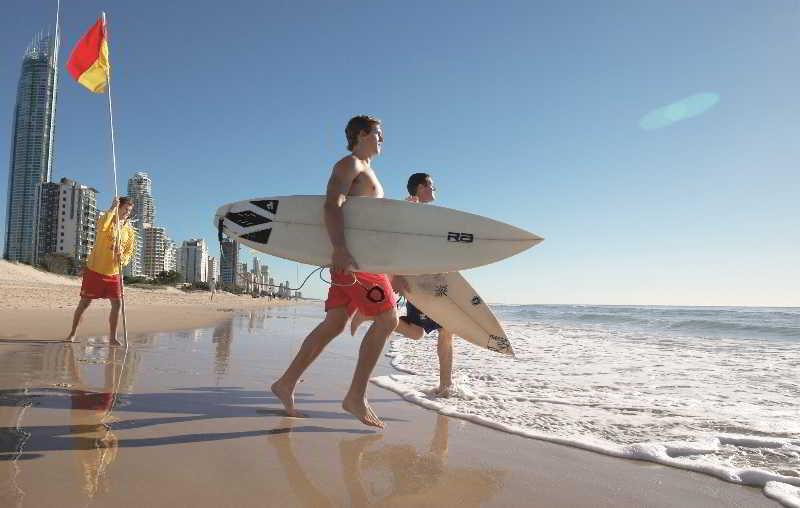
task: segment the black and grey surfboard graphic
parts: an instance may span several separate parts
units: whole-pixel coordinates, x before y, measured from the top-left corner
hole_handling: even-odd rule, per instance
[[[280,200],[254,200],[249,202],[250,203],[264,210],[273,214],[277,213],[278,205]]]
[[[226,214],[226,218],[243,228],[247,228],[272,222],[272,220],[264,216],[249,210],[245,210],[238,212],[229,212]]]
[[[272,230],[271,222],[272,223],[279,204],[279,200],[253,200],[248,203],[258,208],[257,210],[247,209],[234,212],[230,211],[225,215],[225,219],[238,226],[233,232],[242,239],[257,243],[264,245],[268,243]],[[255,226],[266,226],[264,227],[253,230]],[[267,213],[259,213],[262,211]]]
[[[268,243],[270,235],[272,231],[271,227],[262,230],[256,231],[242,235],[241,238],[254,242],[266,245]]]
[[[494,335],[490,335],[488,343],[487,348],[491,350],[499,353],[508,354],[511,352],[511,346],[510,342],[507,338]]]

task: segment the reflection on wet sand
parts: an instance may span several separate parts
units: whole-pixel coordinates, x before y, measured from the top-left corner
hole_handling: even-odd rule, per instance
[[[297,459],[292,443],[293,425],[297,422],[290,418],[283,418],[280,427],[286,430],[269,437],[268,442],[275,447],[279,459],[286,472],[291,489],[299,499],[300,505],[312,507],[321,507],[332,506],[324,494],[318,489],[310,479]]]
[[[123,380],[132,385],[134,375],[130,371],[136,357],[124,349],[106,347],[101,349],[91,344],[75,344],[46,344],[32,351],[28,349],[16,358],[6,350],[0,358],[3,376],[0,380],[0,414],[4,423],[13,425],[0,429],[0,461],[7,461],[10,469],[7,476],[9,485],[0,485],[0,506],[24,506],[25,491],[20,480],[25,460],[42,457],[42,441],[62,435],[71,440],[70,449],[78,464],[81,472],[83,495],[91,500],[100,490],[108,490],[106,473],[117,454],[118,440],[111,428],[113,420],[112,412]],[[62,407],[66,395],[69,402],[69,426],[43,427],[39,426],[26,430],[25,423],[28,408],[33,406]],[[92,390],[84,378],[79,363],[89,367],[98,364],[103,364],[103,382],[98,391]],[[85,357],[80,363],[77,359],[76,348],[84,348]],[[19,378],[27,379],[26,387],[19,388]],[[42,440],[42,429],[50,429],[50,434]]]
[[[117,456],[118,448],[118,439],[112,431],[113,418],[112,413],[119,391],[119,385],[126,355],[124,350],[117,348],[107,348],[104,366],[104,380],[101,392],[88,391],[80,372],[76,366],[74,378],[78,383],[70,392],[71,407],[70,412],[70,432],[73,442],[73,455],[83,471],[83,491],[90,500],[100,491],[108,492],[110,488],[107,475],[108,468]]]
[[[480,468],[451,467],[447,465],[449,420],[446,416],[438,415],[429,451],[420,453],[413,445],[400,445],[382,444],[383,434],[369,434],[354,438],[343,438],[338,443],[341,468],[350,506],[433,506],[452,505],[457,499],[459,506],[479,506],[497,494],[502,486],[503,471]],[[292,428],[301,420],[286,418],[280,423],[287,431],[268,437],[269,443],[275,448],[297,502],[301,505],[310,507],[335,505],[337,500],[329,498],[329,485],[317,486],[306,472],[294,452],[293,441],[300,428]]]
[[[248,318],[248,332],[252,334],[260,330],[265,328],[265,321],[267,317],[267,313],[262,310],[257,311],[250,311]]]
[[[231,347],[234,335],[233,332],[233,320],[226,320],[217,324],[213,331],[212,342],[215,346],[214,365],[214,369],[216,376],[216,386],[219,386],[222,379],[228,372],[231,353]]]

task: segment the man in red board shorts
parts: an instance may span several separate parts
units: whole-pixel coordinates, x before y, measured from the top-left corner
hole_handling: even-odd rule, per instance
[[[384,198],[383,188],[370,165],[371,159],[381,153],[383,134],[380,120],[363,115],[350,119],[345,130],[350,154],[340,160],[334,165],[327,187],[327,197],[324,207],[325,224],[333,247],[332,264],[332,283],[325,305],[326,317],[305,339],[300,349],[285,372],[270,388],[283,404],[289,417],[303,417],[294,407],[294,390],[300,377],[333,338],[342,333],[350,317],[357,308],[361,314],[375,318],[361,344],[358,360],[351,385],[343,400],[342,407],[366,425],[383,428],[384,424],[373,411],[366,398],[367,383],[387,339],[398,323],[393,291],[387,275],[353,272],[358,267],[345,243],[342,207],[348,196]]]
[[[81,299],[74,313],[72,328],[66,340],[73,341],[84,312],[94,299],[109,299],[111,306],[109,318],[109,335],[111,344],[118,345],[116,334],[121,298],[120,267],[126,265],[134,252],[135,234],[128,220],[134,205],[131,199],[126,197],[118,198],[114,197],[110,208],[98,218],[96,225],[96,239],[94,247],[88,258],[84,269],[81,290]],[[117,235],[117,215],[119,219],[119,231]]]

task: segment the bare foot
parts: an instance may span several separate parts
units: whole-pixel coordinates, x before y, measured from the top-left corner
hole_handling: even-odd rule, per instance
[[[284,406],[287,416],[298,418],[303,418],[306,416],[294,409],[294,401],[293,390],[288,389],[280,385],[278,381],[277,381],[271,385],[271,392],[281,401]]]
[[[350,327],[351,335],[354,336],[356,331],[361,324],[367,319],[360,311],[356,310],[351,319]]]
[[[65,340],[65,342],[75,342],[77,341],[75,337],[71,333]]]
[[[342,408],[353,415],[366,425],[381,428],[385,428],[384,424],[376,414],[368,403],[366,398],[351,397],[347,395],[342,403]]]
[[[452,396],[452,385],[441,385],[433,391],[433,396],[445,398]]]
[[[113,338],[109,340],[109,345],[113,347],[117,347],[122,346],[122,344],[114,338]]]

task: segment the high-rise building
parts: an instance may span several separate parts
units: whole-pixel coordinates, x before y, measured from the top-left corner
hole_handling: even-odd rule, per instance
[[[177,271],[177,248],[175,242],[168,238],[164,253],[164,265],[166,271]]]
[[[45,254],[58,253],[73,258],[76,269],[84,264],[95,243],[95,230],[97,214],[96,190],[63,177],[59,183],[49,182],[43,183],[41,189],[38,234],[38,247],[37,258],[41,261]]]
[[[220,280],[220,267],[218,262],[216,258],[212,256],[209,256],[208,261],[208,271],[207,280],[210,282],[213,278],[218,284]]]
[[[152,194],[152,181],[147,172],[136,172],[128,181],[127,191],[129,196],[134,200],[134,208],[131,216],[132,222],[142,224],[142,227],[147,224],[151,225],[155,224],[155,206]]]
[[[145,252],[146,248],[144,241],[144,228],[155,225],[155,206],[152,194],[152,181],[146,172],[136,172],[128,181],[127,187],[128,195],[134,202],[133,210],[130,219],[137,236],[137,241],[134,253],[129,263],[125,268],[125,275],[132,276],[145,276],[144,263],[145,257],[152,259],[156,254]]]
[[[148,225],[143,228],[143,276],[153,278],[158,276],[161,272],[175,269],[174,243],[166,233],[166,228]]]
[[[18,85],[13,121],[8,186],[6,234],[3,257],[10,260],[36,264],[41,184],[50,180],[53,160],[53,148],[58,82],[58,58],[59,36],[57,29],[55,35],[38,35],[24,53]]]
[[[252,262],[253,266],[252,269],[252,273],[256,274],[260,276],[261,272],[261,264],[260,260],[256,257],[253,257]]]
[[[269,267],[266,265],[262,265],[261,268],[261,274],[265,284],[267,283],[270,277]]]
[[[206,243],[204,239],[191,239],[183,242],[180,248],[178,272],[182,274],[183,281],[191,283],[202,282],[207,282],[208,264],[208,252]]]
[[[233,288],[237,286],[238,271],[239,245],[236,241],[228,239],[223,239],[221,243],[220,278],[223,287],[229,288]]]

